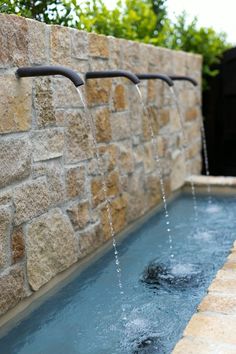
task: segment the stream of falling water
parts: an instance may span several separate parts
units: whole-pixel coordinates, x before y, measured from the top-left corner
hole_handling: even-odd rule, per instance
[[[153,155],[157,165],[158,175],[159,175],[161,191],[164,208],[165,217],[166,229],[168,236],[170,252],[170,256],[172,260],[174,258],[173,247],[173,240],[171,231],[170,218],[167,203],[165,190],[163,176],[163,172],[161,166],[160,159],[157,150],[157,144],[156,137],[154,133],[150,119],[148,119],[148,124],[151,136],[151,140],[153,152]],[[144,103],[142,94],[138,85],[135,85],[140,98],[143,110],[143,113],[147,112],[147,116],[148,114]]]
[[[173,87],[169,87],[175,103],[177,110],[182,133],[183,140],[184,144],[183,145],[182,150],[184,157],[185,161],[186,171],[187,173],[187,162],[188,158],[187,153],[187,141],[185,133],[184,124],[184,120],[183,113],[178,100],[177,95]],[[195,221],[198,221],[198,209],[197,202],[195,185],[193,179],[192,175],[190,174],[189,178],[191,187],[191,191],[192,195],[193,206],[195,217]]]
[[[119,258],[119,254],[117,249],[117,245],[113,223],[112,218],[110,202],[109,197],[108,199],[107,189],[104,172],[102,165],[102,162],[100,157],[99,150],[97,145],[96,138],[95,128],[92,116],[89,111],[87,105],[85,101],[82,93],[78,87],[77,91],[81,100],[88,123],[87,127],[88,129],[88,133],[91,132],[92,134],[92,138],[95,154],[97,166],[98,173],[102,178],[102,187],[105,203],[107,214],[110,229],[110,233],[112,240],[113,247],[115,259],[117,277],[118,279],[118,285],[121,298],[122,315],[122,319],[126,321],[127,319],[126,311],[123,300],[124,296],[124,292],[122,280],[122,272]]]

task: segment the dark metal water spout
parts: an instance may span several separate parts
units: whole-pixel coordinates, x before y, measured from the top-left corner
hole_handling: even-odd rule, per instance
[[[169,76],[163,74],[149,73],[148,74],[144,73],[145,74],[136,74],[137,77],[141,80],[148,80],[157,79],[161,80],[165,82],[166,82],[171,88],[174,84],[172,80]]]
[[[46,76],[61,75],[66,77],[71,80],[76,87],[80,86],[84,84],[84,82],[78,74],[74,71],[68,68],[61,66],[38,66],[34,67],[26,67],[18,68],[16,72],[16,76],[19,77],[29,77],[42,76]]]
[[[187,81],[194,85],[194,86],[198,86],[198,84],[196,80],[191,77],[187,76],[171,75],[169,76],[172,81]]]
[[[136,85],[140,83],[140,81],[138,77],[134,74],[132,72],[121,70],[115,70],[113,71],[94,71],[88,72],[85,74],[85,78],[86,80],[90,79],[103,78],[109,78],[120,77],[124,77],[128,79]]]

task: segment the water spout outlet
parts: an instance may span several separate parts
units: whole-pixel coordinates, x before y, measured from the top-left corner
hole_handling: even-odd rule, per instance
[[[46,76],[61,75],[65,77],[66,77],[71,80],[76,87],[78,87],[84,84],[84,82],[80,76],[74,71],[66,67],[60,66],[38,66],[34,67],[26,67],[18,68],[16,72],[16,76],[19,77],[25,77]]]
[[[191,83],[192,85],[197,86],[198,86],[198,84],[196,80],[191,77],[187,76],[169,75],[171,76],[169,76],[172,81],[187,81]]]
[[[134,74],[132,72],[121,70],[116,70],[112,71],[94,71],[88,72],[85,74],[85,78],[86,80],[90,79],[111,78],[120,77],[124,77],[128,79],[136,85],[138,85],[140,82],[139,78]]]
[[[174,84],[172,80],[169,76],[163,74],[149,73],[144,73],[142,74],[136,74],[137,77],[141,80],[149,80],[156,79],[161,80],[165,82],[166,82],[171,88]]]

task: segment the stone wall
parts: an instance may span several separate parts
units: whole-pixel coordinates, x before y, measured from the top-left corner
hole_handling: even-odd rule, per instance
[[[87,130],[86,117],[75,87],[67,78],[33,78],[16,79],[15,74],[17,67],[29,65],[50,64],[66,65],[82,74],[89,70],[110,69],[124,69],[136,72],[159,72],[173,74],[189,74],[200,82],[201,62],[200,56],[173,51],[56,26],[49,26],[33,21],[14,16],[0,15],[0,208],[0,316],[24,298],[31,295],[56,275],[84,257],[109,239],[110,235],[100,177],[98,172],[91,139],[91,132]],[[83,88],[96,128],[96,137],[103,162],[115,231],[117,232],[158,204],[161,199],[157,167],[153,159],[150,135],[147,120],[151,120],[158,142],[158,151],[164,173],[164,180],[167,193],[183,185],[186,173],[181,149],[183,144],[176,108],[167,85],[159,81],[144,82],[140,85],[148,113],[144,114],[135,87],[125,79],[90,80]],[[185,126],[188,143],[188,172],[199,173],[201,161],[200,154],[200,93],[187,83],[178,83],[178,90],[185,117]]]

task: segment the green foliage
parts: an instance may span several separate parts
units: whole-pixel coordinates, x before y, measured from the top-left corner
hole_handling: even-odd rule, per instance
[[[196,18],[189,22],[186,13],[179,15],[174,22],[168,18],[166,6],[167,0],[118,0],[116,8],[112,10],[108,9],[103,0],[54,0],[54,2],[43,0],[32,1],[30,0],[10,0],[4,1],[0,0],[0,12],[14,13],[23,16],[33,18],[51,24],[59,24],[74,27],[92,32],[143,42],[179,50],[202,54],[203,56],[203,78],[204,88],[206,84],[207,77],[216,75],[216,71],[211,68],[218,63],[223,52],[229,47],[225,33],[217,33],[213,28],[199,27]]]

